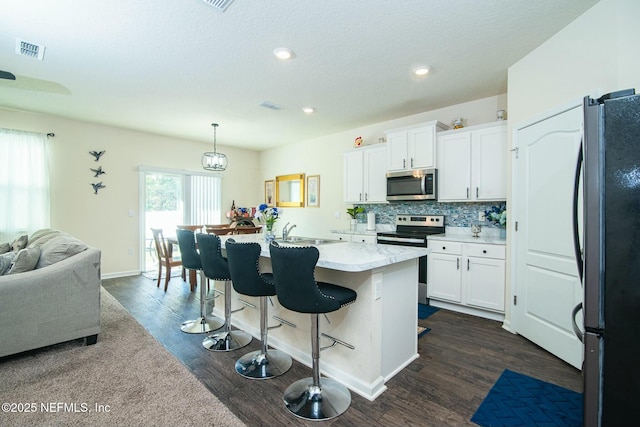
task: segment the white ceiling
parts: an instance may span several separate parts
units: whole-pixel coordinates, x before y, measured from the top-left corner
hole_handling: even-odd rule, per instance
[[[259,150],[507,92],[507,69],[598,1],[593,0],[235,0],[224,13],[199,0],[3,0],[0,9],[0,69],[16,74],[17,81],[0,80],[0,107],[53,114],[71,118],[206,142],[212,141],[211,122],[219,123],[217,143]],[[43,61],[14,54],[16,38],[47,46]],[[271,52],[281,46],[290,47],[297,55],[293,60],[280,61]],[[412,78],[411,71],[418,64],[431,66],[432,71],[425,79]],[[258,105],[266,100],[285,107],[277,112]],[[301,108],[308,105],[317,108],[313,116],[302,113]]]

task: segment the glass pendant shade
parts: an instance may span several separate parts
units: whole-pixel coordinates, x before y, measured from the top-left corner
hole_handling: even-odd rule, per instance
[[[216,147],[216,131],[218,124],[214,123],[212,125],[214,128],[214,152],[205,152],[202,156],[201,160],[202,166],[205,170],[216,171],[225,171],[228,162],[226,154],[218,153]]]

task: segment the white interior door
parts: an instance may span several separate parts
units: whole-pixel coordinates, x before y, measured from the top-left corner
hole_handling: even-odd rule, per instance
[[[573,243],[573,200],[576,165],[582,137],[583,115],[580,105],[516,130],[513,146],[518,149],[514,163],[514,176],[516,181],[514,186],[515,220],[519,225],[514,237],[515,250],[513,294],[517,299],[513,310],[514,328],[517,332],[577,368],[581,368],[583,357],[582,343],[577,339],[572,329],[571,316],[573,307],[582,300],[582,289],[578,276]]]

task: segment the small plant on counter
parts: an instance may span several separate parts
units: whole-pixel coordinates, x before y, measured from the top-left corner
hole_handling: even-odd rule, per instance
[[[349,208],[346,210],[349,215],[350,215],[352,219],[356,219],[357,215],[364,212],[364,207],[355,205],[354,206],[353,208]]]
[[[491,224],[497,225],[501,228],[506,228],[507,216],[506,205],[501,206],[492,206],[491,210],[485,211],[485,216],[486,220]]]
[[[273,226],[277,220],[280,213],[276,207],[270,207],[266,204],[262,204],[258,206],[256,211],[255,218],[261,222],[265,223],[266,228],[269,232],[273,230]]]

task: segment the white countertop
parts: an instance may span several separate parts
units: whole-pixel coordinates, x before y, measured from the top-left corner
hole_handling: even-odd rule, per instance
[[[478,243],[485,244],[506,245],[506,240],[499,237],[499,230],[497,229],[483,228],[477,238],[473,237],[469,227],[447,227],[445,234],[429,235],[427,240],[438,241],[453,241],[465,243]]]
[[[432,251],[428,248],[410,247],[391,245],[383,245],[346,242],[336,242],[317,245],[319,253],[318,267],[349,272],[361,272],[405,261],[427,255]],[[247,234],[243,235],[220,236],[224,247],[224,242],[231,237],[240,242],[256,242],[261,244],[261,256],[270,257],[269,249],[262,234]],[[290,246],[300,246],[293,244],[280,244]]]

